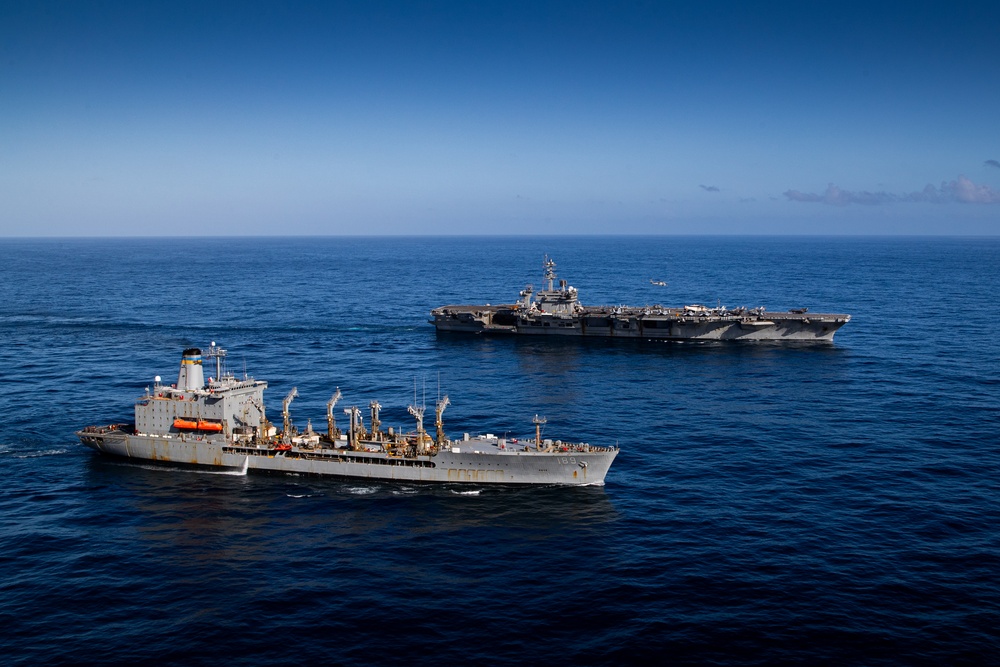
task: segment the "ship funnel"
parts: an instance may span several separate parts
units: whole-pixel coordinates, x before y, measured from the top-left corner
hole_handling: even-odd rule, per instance
[[[202,353],[200,349],[196,348],[190,348],[183,351],[177,385],[177,389],[186,391],[202,389],[205,385],[202,363]]]

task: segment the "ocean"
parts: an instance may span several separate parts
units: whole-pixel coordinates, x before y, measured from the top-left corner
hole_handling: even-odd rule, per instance
[[[0,563],[0,654],[4,665],[570,664],[829,665],[1000,664],[1000,238],[682,237],[401,238],[0,239]],[[530,435],[534,414],[546,416],[545,436],[622,447],[603,487],[528,488],[390,483],[198,470],[109,459],[80,445],[72,433],[85,425],[130,421],[133,402],[157,375],[174,382],[182,349],[215,342],[229,350],[229,369],[268,381],[269,415],[296,386],[295,425],[325,427],[325,403],[338,386],[343,393],[339,408],[380,400],[384,425],[412,429],[406,405],[450,395],[445,430]],[[832,344],[710,343],[514,339],[438,334],[427,321],[430,308],[451,303],[512,302],[526,282],[540,285],[545,253],[586,304],[766,306],[852,314]]]

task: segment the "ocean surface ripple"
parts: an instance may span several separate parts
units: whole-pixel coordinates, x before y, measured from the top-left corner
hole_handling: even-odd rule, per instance
[[[0,466],[4,481],[0,496],[0,650],[5,665],[68,664],[609,664],[1000,664],[1000,346],[996,326],[1000,276],[1000,238],[552,238],[397,238],[1,240],[5,262],[0,267]],[[81,426],[131,420],[132,401],[159,375],[172,382],[182,349],[214,342],[228,348],[230,369],[268,380],[271,413],[294,385],[300,393],[291,410],[297,425],[325,424],[325,402],[338,385],[346,407],[380,399],[384,424],[411,429],[405,405],[449,394],[448,431],[531,434],[534,413],[547,416],[546,435],[623,448],[603,487],[522,489],[253,475],[111,460],[78,445],[72,433]],[[511,302],[526,282],[540,283],[543,252],[552,255],[585,304],[704,304],[851,313],[834,344],[806,345],[562,341],[437,335],[427,321],[430,308],[449,303]]]

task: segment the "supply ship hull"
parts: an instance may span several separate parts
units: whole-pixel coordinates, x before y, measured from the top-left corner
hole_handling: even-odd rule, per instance
[[[809,313],[807,307],[785,312],[775,312],[760,308],[711,308],[700,305],[678,307],[584,306],[579,303],[577,290],[560,280],[558,289],[554,288],[554,262],[546,258],[545,265],[548,288],[535,294],[531,285],[527,286],[516,303],[496,305],[448,305],[431,310],[431,321],[437,331],[486,334],[632,338],[636,339],[730,341],[781,341],[832,342],[835,332],[852,318],[848,314]]]
[[[415,482],[489,483],[559,485],[602,484],[618,450],[614,448],[580,447],[557,447],[550,452],[527,449],[516,450],[497,439],[478,437],[452,443],[444,450],[433,454],[409,457],[388,455],[380,451],[352,451],[331,445],[303,448],[296,446],[286,450],[276,450],[273,446],[235,444],[220,438],[199,440],[195,437],[142,435],[133,433],[130,424],[88,428],[77,433],[82,442],[99,452],[125,458],[241,470]]]
[[[328,433],[313,432],[311,424],[301,433],[292,425],[288,407],[297,392],[294,388],[283,402],[283,427],[280,431],[266,419],[263,398],[266,382],[246,378],[239,380],[218,370],[220,378],[203,382],[201,351],[194,347],[184,352],[178,383],[167,387],[156,380],[155,388],[136,399],[134,423],[87,427],[76,433],[84,445],[104,454],[131,459],[242,470],[402,481],[532,485],[577,485],[602,484],[619,448],[541,439],[541,426],[546,421],[535,416],[535,437],[520,440],[485,434],[453,440],[444,436],[441,414],[450,402],[447,396],[437,402],[435,409],[436,438],[423,431],[423,407],[410,406],[408,410],[417,420],[417,430],[406,434],[381,429],[379,402],[370,402],[371,420],[367,429],[356,406],[345,410],[350,425],[344,434],[334,426],[333,408],[340,396],[339,388],[327,406]],[[212,345],[208,355],[220,358],[226,352]]]

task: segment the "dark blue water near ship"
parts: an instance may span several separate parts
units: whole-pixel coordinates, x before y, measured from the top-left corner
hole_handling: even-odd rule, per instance
[[[516,238],[352,239],[0,240],[0,473],[0,650],[5,665],[74,664],[618,664],[648,661],[707,664],[999,664],[1000,644],[1000,239],[684,238]],[[339,408],[381,400],[384,424],[411,429],[406,404],[445,392],[453,401],[445,415],[447,430],[529,434],[534,413],[547,415],[546,435],[623,447],[604,487],[527,489],[421,485],[224,473],[107,460],[76,443],[72,431],[84,425],[130,420],[132,402],[158,374],[172,382],[182,349],[214,341],[230,349],[229,367],[267,380],[271,416],[294,385],[293,420],[325,425],[325,403],[338,385],[345,393]],[[438,336],[426,321],[429,308],[448,303],[510,302],[526,281],[540,284],[542,254],[548,252],[585,303],[798,307],[853,314],[832,345],[684,344]]]

